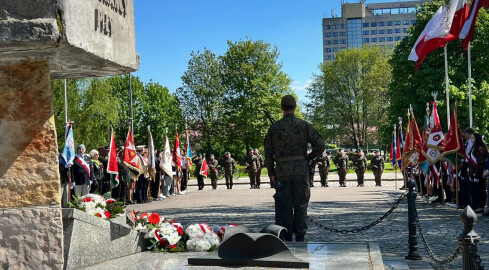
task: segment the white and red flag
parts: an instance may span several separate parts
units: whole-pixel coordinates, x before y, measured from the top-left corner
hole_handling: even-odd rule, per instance
[[[118,168],[117,155],[117,149],[115,144],[115,140],[114,136],[113,129],[111,129],[110,143],[109,147],[109,151],[107,164],[107,173],[111,174],[115,177],[111,177],[112,181],[111,186],[116,188],[119,184]]]
[[[156,173],[156,164],[155,149],[152,135],[150,129],[149,125],[148,128],[148,171],[151,178],[151,179],[155,179]]]
[[[442,152],[444,148],[444,135],[442,131],[441,125],[437,111],[436,100],[431,102],[432,106],[432,112],[430,116],[429,123],[429,130],[427,130],[428,136],[427,141],[424,146],[422,153],[428,160],[432,164],[438,162],[442,157]]]
[[[129,127],[128,135],[127,136],[125,145],[123,162],[125,166],[127,166],[133,173],[138,175],[142,168],[139,157],[137,155],[136,148],[134,142],[134,140],[131,128]]]
[[[475,26],[476,21],[479,13],[480,8],[484,7],[487,8],[489,7],[489,0],[474,0],[470,8],[470,12],[468,18],[463,26],[463,27],[459,36],[462,40],[463,38],[462,45],[463,49],[466,50],[468,49],[468,45],[472,38]]]
[[[165,171],[166,174],[170,176],[173,176],[174,174],[172,170],[172,158],[168,137],[166,136],[165,144],[164,148],[163,157],[160,161],[160,163],[159,165],[162,170]]]
[[[443,5],[439,8],[432,18],[428,23],[418,38],[409,55],[408,60],[417,62],[415,69],[416,71],[427,56],[427,55],[438,48],[443,47],[449,42],[457,39],[468,16],[468,6],[466,0],[451,0],[448,8]]]
[[[179,146],[179,136],[177,131],[173,150],[173,166],[178,167],[181,169],[182,167],[182,159]]]
[[[202,165],[200,171],[200,175],[202,175],[206,177],[208,176],[208,167],[206,159],[205,161],[205,156],[203,159]]]

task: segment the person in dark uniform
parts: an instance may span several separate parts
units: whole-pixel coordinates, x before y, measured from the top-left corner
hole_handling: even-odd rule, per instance
[[[209,174],[210,176],[212,189],[215,190],[217,187],[217,180],[218,172],[217,168],[218,164],[218,161],[215,159],[213,154],[211,154],[208,162]]]
[[[261,173],[262,169],[264,166],[264,159],[262,155],[260,153],[259,155],[259,150],[256,148],[255,147],[254,152],[256,165],[255,184],[255,188],[260,189],[261,179]]]
[[[379,151],[375,150],[377,151],[374,151],[374,157],[371,161],[372,170],[375,178],[376,186],[382,186],[381,181],[382,183],[382,179],[381,179],[383,171],[384,171],[385,163],[383,157],[381,157]]]
[[[355,169],[356,175],[357,173],[357,187],[364,187],[364,177],[367,165],[367,159],[364,154],[361,148],[357,148],[357,154],[354,156],[353,161],[353,165]]]
[[[314,178],[316,166],[317,161],[315,157],[314,159],[309,160],[309,183],[310,187],[314,187]],[[311,151],[312,153],[312,150],[308,150],[308,155]]]
[[[247,155],[245,159],[245,163],[249,177],[250,181],[250,189],[254,189],[256,185],[255,181],[256,175],[256,162],[255,160],[256,158],[252,149],[249,150],[249,155]]]
[[[202,154],[198,154],[198,156],[193,158],[192,161],[192,163],[196,165],[195,166],[194,176],[196,176],[198,185],[198,190],[202,190],[204,186],[204,176],[200,174],[203,162]]]
[[[325,150],[322,155],[318,158],[317,159],[317,163],[319,171],[320,177],[321,187],[328,187],[328,182],[327,180],[330,167],[330,158],[327,152]]]
[[[292,234],[295,234],[295,239],[298,243],[303,241],[308,228],[306,217],[310,194],[310,189],[308,177],[309,173],[308,160],[312,160],[321,154],[325,150],[325,145],[323,140],[317,131],[313,128],[311,124],[301,119],[295,117],[296,101],[292,95],[285,95],[281,101],[281,109],[283,113],[283,118],[273,123],[269,129],[264,141],[265,151],[265,163],[268,170],[268,174],[272,182],[277,182],[281,195],[280,204],[282,211],[282,215],[278,225],[284,226],[287,230],[284,236],[284,241],[292,241]],[[307,154],[307,149],[309,143],[312,148],[311,153]]]
[[[224,156],[221,159],[221,164],[222,162],[224,168],[225,178],[227,189],[232,189],[233,185],[233,172],[235,169],[236,165],[235,161],[231,156],[230,152],[226,152]]]
[[[348,156],[344,153],[344,149],[342,147],[339,152],[337,156],[335,157],[334,162],[338,172],[339,180],[340,187],[346,187],[346,183],[345,182],[346,178],[346,174],[349,168],[349,160]]]

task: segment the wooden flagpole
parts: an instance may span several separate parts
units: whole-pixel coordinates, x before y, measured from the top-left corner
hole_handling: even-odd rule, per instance
[[[471,68],[471,42],[469,42],[468,45],[468,77],[469,95],[469,125],[472,129],[473,125],[473,121],[472,102],[472,85],[471,81],[472,77]]]

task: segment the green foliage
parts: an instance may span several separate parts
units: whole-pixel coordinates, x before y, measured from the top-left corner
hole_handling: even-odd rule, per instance
[[[390,145],[393,124],[397,123],[398,116],[403,118],[403,123],[407,123],[407,109],[412,105],[419,126],[422,126],[424,116],[426,112],[426,103],[433,100],[431,93],[435,91],[438,95],[438,112],[444,130],[447,126],[447,119],[445,91],[444,51],[441,47],[428,55],[417,71],[414,70],[416,63],[407,59],[418,37],[443,1],[439,0],[433,0],[425,3],[417,14],[417,24],[410,29],[409,36],[401,41],[395,48],[393,56],[390,61],[393,75],[389,88],[389,96],[391,100],[387,117],[381,127],[382,145]],[[483,134],[487,134],[489,108],[486,103],[489,98],[487,86],[489,79],[489,57],[487,50],[489,43],[489,17],[485,9],[481,9],[473,36],[472,48],[473,110],[474,128]],[[447,44],[450,90],[450,111],[453,107],[456,101],[460,125],[462,129],[469,126],[467,53],[463,51],[460,39]]]
[[[387,94],[387,88],[391,75],[391,70],[387,60],[390,56],[390,52],[381,47],[373,46],[368,47],[347,49],[339,51],[334,61],[325,63],[320,66],[320,74],[315,74],[312,82],[308,89],[308,95],[311,101],[309,105],[312,109],[311,119],[314,126],[320,133],[326,141],[335,142],[339,139],[342,146],[364,147],[369,143],[376,143],[378,135],[376,129],[380,124],[387,109],[389,102]]]

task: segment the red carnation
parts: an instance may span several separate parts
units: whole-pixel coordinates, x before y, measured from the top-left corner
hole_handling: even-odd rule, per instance
[[[111,204],[116,202],[116,200],[112,198],[110,198],[106,200],[107,205],[108,204]]]
[[[104,213],[107,219],[110,219],[111,215],[109,211],[105,211]]]
[[[95,215],[101,218],[102,218],[102,215],[100,213],[96,213]]]
[[[160,221],[160,216],[156,213],[152,213],[148,218],[148,222],[149,222],[154,225],[158,224]]]
[[[176,221],[172,219],[172,220],[169,221],[170,224],[176,223]]]
[[[85,202],[90,202],[93,200],[89,197],[85,197],[87,198],[83,198],[82,201]]]
[[[170,250],[172,250],[176,248],[176,245],[171,245],[170,248]]]
[[[179,235],[183,235],[183,230],[180,226],[179,228],[178,226],[177,231]]]
[[[148,213],[143,213],[138,217],[141,219],[142,219],[149,215]]]

